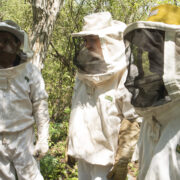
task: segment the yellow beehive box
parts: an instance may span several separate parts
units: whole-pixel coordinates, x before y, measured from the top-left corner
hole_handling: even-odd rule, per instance
[[[150,17],[149,15],[148,21],[162,22],[167,24],[171,24],[180,25],[180,7],[178,7],[174,5],[166,4],[162,4],[164,5],[160,5],[156,7],[153,7],[151,10]]]

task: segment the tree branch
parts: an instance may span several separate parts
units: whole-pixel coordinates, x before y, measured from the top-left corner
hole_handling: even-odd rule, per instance
[[[68,61],[65,56],[61,55],[58,51],[54,46],[52,42],[50,42],[51,47],[52,47],[56,54],[52,54],[53,56],[59,59],[68,70],[69,71],[70,71],[71,73],[72,69],[70,69],[70,63],[69,65]]]

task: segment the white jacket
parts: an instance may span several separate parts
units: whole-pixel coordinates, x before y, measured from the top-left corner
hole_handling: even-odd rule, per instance
[[[0,127],[0,133],[7,132],[17,132],[25,129],[31,126],[35,123],[35,119],[39,124],[39,121],[43,122],[44,126],[48,125],[49,119],[47,102],[46,101],[48,96],[45,89],[44,81],[39,71],[33,64],[29,62],[25,62],[17,66],[9,68],[4,69],[0,69]]]
[[[107,72],[103,74],[97,74],[93,75],[80,73],[77,74],[72,101],[71,113],[69,125],[69,132],[68,155],[74,156],[76,158],[82,159],[92,164],[107,165],[112,163],[113,165],[118,143],[118,137],[121,121],[124,117],[128,119],[134,119],[138,117],[130,103],[130,94],[124,86],[127,71],[126,69],[127,65],[125,55],[125,47],[122,38],[122,33],[125,25],[115,20],[115,26],[109,28],[107,32],[99,34],[103,55],[106,63],[109,64]]]

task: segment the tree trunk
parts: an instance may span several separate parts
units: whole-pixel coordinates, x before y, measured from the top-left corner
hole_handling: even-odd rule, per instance
[[[54,25],[61,6],[62,6],[63,0],[32,0],[33,18],[33,25],[32,34],[30,37],[32,48],[32,49],[34,52],[34,56],[32,60],[33,64],[34,64],[40,69],[44,68],[43,67],[43,61],[46,57],[46,55],[48,48],[50,40],[51,34],[52,34]]]

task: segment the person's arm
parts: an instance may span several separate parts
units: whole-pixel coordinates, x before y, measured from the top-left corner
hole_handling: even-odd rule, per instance
[[[48,146],[49,128],[49,120],[48,105],[47,100],[48,96],[45,90],[45,86],[44,81],[40,72],[37,68],[33,66],[32,79],[30,91],[30,96],[32,103],[33,112],[33,116],[35,120],[37,128],[37,140],[36,142],[34,154],[35,156],[40,158],[44,156],[47,152],[49,148]]]
[[[118,103],[122,113],[123,119],[121,123],[118,140],[118,146],[115,157],[115,162],[112,169],[108,174],[107,176],[109,179],[118,180],[126,180],[128,169],[128,164],[130,161],[132,157],[139,135],[140,130],[139,121],[139,117],[136,113],[134,108],[133,107],[130,102],[130,98],[131,96],[127,89],[125,89],[120,93],[122,93],[119,99],[118,98],[119,103]]]

